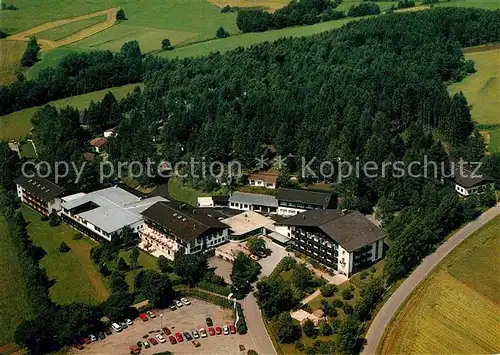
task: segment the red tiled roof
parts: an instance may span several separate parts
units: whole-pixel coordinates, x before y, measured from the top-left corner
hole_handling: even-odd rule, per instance
[[[278,173],[270,171],[265,171],[261,172],[252,174],[249,175],[249,180],[262,180],[265,184],[269,183],[276,184],[278,180]]]
[[[107,143],[107,139],[103,137],[98,137],[96,138],[95,138],[90,141],[90,145],[96,147],[100,148],[101,147],[105,144]]]

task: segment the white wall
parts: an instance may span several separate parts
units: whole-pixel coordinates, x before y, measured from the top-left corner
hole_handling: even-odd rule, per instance
[[[301,209],[289,207],[286,207],[278,206],[277,213],[278,215],[285,216],[292,216],[306,211],[305,209]]]

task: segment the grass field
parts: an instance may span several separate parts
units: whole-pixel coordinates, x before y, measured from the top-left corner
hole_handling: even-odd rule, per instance
[[[260,8],[272,12],[287,5],[291,1],[287,0],[207,0],[211,3],[221,8],[227,5],[232,7],[249,8]]]
[[[31,117],[39,107],[34,107],[14,112],[4,116],[0,116],[0,139],[5,140],[18,139],[27,135],[31,128]],[[50,102],[48,103],[59,108],[69,105],[79,109],[86,108],[92,100],[97,101],[102,100],[106,93],[110,91],[113,93],[118,100],[124,97],[134,89],[137,85],[141,86],[144,84],[130,84],[124,86],[111,88],[89,93]]]
[[[470,49],[465,53],[465,57],[474,61],[477,72],[467,77],[460,82],[449,86],[450,93],[463,92],[472,108],[471,112],[473,121],[488,128],[486,130],[489,135],[489,145],[488,147],[490,151],[500,151],[500,117],[498,113],[500,110],[500,97],[499,93],[500,81],[500,67],[498,64],[500,61],[500,48],[482,51],[479,46],[476,51]]]
[[[125,41],[138,40],[143,52],[149,52],[161,49],[161,41],[168,37],[174,46],[189,41],[199,41],[214,38],[218,27],[222,26],[232,34],[237,33],[236,20],[236,13],[221,14],[219,8],[204,0],[149,0],[145,1],[125,2],[122,6],[128,19],[109,29],[74,44],[82,48],[119,50]]]
[[[138,268],[128,271],[125,276],[125,279],[131,290],[133,290],[134,286],[135,275],[143,269],[149,269],[158,270],[157,263],[157,259],[140,249],[140,251],[138,262]],[[126,251],[120,249],[119,256],[124,258],[127,263],[130,264],[129,261],[130,250]]]
[[[88,238],[77,240],[71,239],[77,232],[63,223],[56,227],[50,227],[48,223],[40,220],[40,215],[27,207],[22,205],[21,210],[25,218],[29,222],[28,231],[35,245],[42,247],[47,254],[41,259],[40,264],[47,272],[50,279],[55,279],[55,283],[50,290],[50,295],[53,301],[58,304],[66,304],[74,302],[89,303],[97,303],[106,300],[110,294],[106,283],[92,262],[89,255],[90,248],[96,244]],[[58,249],[62,240],[72,249],[66,253],[61,253]]]
[[[198,197],[210,195],[208,193],[204,193],[188,186],[183,185],[178,178],[171,177],[168,182],[168,190],[170,194],[175,200],[186,203],[192,206],[196,206]]]
[[[0,85],[6,85],[11,83],[15,81],[15,73],[20,67],[20,60],[26,48],[26,43],[19,41],[13,41],[2,39],[0,42]]]
[[[387,331],[381,347],[381,353],[438,353],[442,354],[461,353],[475,354],[484,353],[498,353],[500,349],[500,339],[498,331],[500,327],[500,278],[500,264],[498,260],[500,241],[500,216],[496,218],[471,236],[453,251],[423,282],[410,297],[399,312]]]
[[[68,36],[76,32],[100,22],[104,21],[108,18],[106,15],[98,16],[73,22],[55,27],[54,28],[43,31],[36,34],[37,38],[45,39],[50,40],[56,41]]]
[[[30,315],[31,310],[25,285],[22,276],[22,271],[20,267],[16,251],[9,236],[5,219],[0,214],[0,282],[2,286],[0,289],[0,318],[2,321],[0,328],[0,347],[12,342],[13,332],[22,319]]]

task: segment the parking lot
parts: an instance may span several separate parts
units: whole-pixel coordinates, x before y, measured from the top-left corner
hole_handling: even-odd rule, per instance
[[[161,324],[170,329],[172,333],[196,330],[200,328],[206,328],[206,317],[211,317],[215,326],[220,325],[226,325],[233,322],[233,312],[203,301],[190,297],[191,305],[182,307],[174,311],[168,309],[162,310],[154,310],[156,317],[145,322],[137,318],[133,325],[119,333],[114,332],[104,340],[100,340],[88,345],[81,351],[73,349],[73,353],[88,354],[130,354],[130,345],[134,345],[140,340],[144,340],[143,336],[148,334],[148,338],[160,334]],[[164,336],[167,342],[153,346],[148,349],[142,348],[141,354],[153,354],[164,351],[170,351],[176,354],[246,354],[247,350],[256,348],[254,340],[249,334],[242,335],[236,334],[225,335],[221,334],[198,339],[201,346],[197,348],[189,341],[185,341],[173,345],[169,343],[168,336]],[[245,351],[240,351],[239,345],[244,345]],[[163,320],[160,319],[160,314],[163,314]]]

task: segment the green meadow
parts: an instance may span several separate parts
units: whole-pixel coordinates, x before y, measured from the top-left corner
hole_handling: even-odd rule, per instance
[[[38,38],[56,41],[61,39],[81,30],[103,21],[107,19],[107,15],[102,15],[69,23],[62,25],[37,33],[36,36]]]
[[[27,136],[31,128],[31,118],[39,107],[33,107],[18,111],[0,117],[0,140],[15,140]],[[123,86],[111,88],[89,93],[49,102],[49,104],[59,108],[65,107],[69,105],[81,110],[87,107],[91,101],[97,101],[102,100],[106,93],[112,92],[118,100],[124,97],[129,93],[133,91],[136,86],[141,86],[144,84],[131,84]]]

